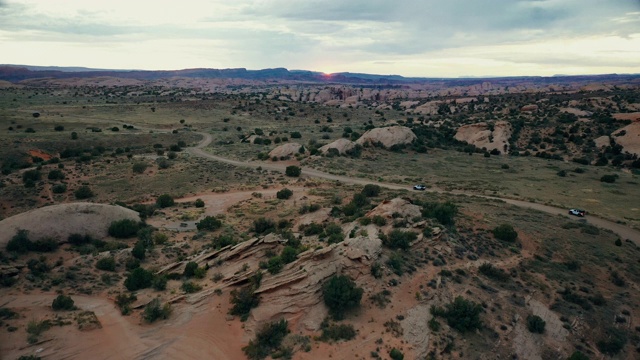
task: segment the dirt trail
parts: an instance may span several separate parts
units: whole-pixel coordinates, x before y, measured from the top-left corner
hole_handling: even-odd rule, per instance
[[[284,172],[287,166],[283,164],[233,160],[208,153],[202,149],[210,145],[213,140],[212,135],[205,133],[197,132],[203,136],[203,140],[199,144],[194,147],[186,149],[188,153],[200,157],[218,161],[241,167],[249,167],[254,168],[261,167],[264,169]],[[528,208],[555,215],[562,215],[570,217],[567,213],[567,209],[558,208],[546,205],[511,199],[488,196],[458,191],[447,191],[443,189],[433,187],[426,190],[430,192],[443,193],[471,196],[477,196],[482,198],[503,201],[509,204],[524,208]],[[366,179],[362,179],[343,176],[335,175],[312,169],[302,169],[302,175],[330,180],[339,181],[348,184],[364,185],[367,184],[375,184],[389,189],[402,190],[413,190],[410,186],[378,182]],[[584,217],[589,223],[601,228],[611,230],[623,239],[630,239],[640,246],[640,232],[618,223],[593,216],[588,215]]]

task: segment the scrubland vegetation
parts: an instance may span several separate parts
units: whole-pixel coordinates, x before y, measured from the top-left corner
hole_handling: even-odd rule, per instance
[[[21,307],[0,308],[0,320],[13,340],[35,345],[57,326],[68,326],[90,296],[109,300],[120,316],[130,316],[146,326],[176,326],[177,315],[204,309],[189,306],[211,298],[228,322],[240,321],[255,336],[241,347],[248,359],[287,358],[326,347],[362,358],[466,358],[472,354],[490,354],[506,358],[632,358],[640,343],[634,301],[640,276],[637,244],[587,222],[507,205],[500,200],[434,192],[409,192],[410,185],[425,183],[434,189],[518,199],[564,207],[578,207],[629,227],[640,227],[640,217],[632,210],[639,195],[638,159],[615,141],[628,121],[613,115],[630,112],[638,100],[637,90],[618,88],[611,91],[495,94],[460,103],[455,96],[436,95],[427,100],[440,102],[434,114],[414,113],[426,100],[410,105],[395,100],[380,104],[366,100],[354,106],[329,106],[271,94],[269,89],[256,88],[249,92],[193,94],[185,89],[126,86],[108,88],[81,87],[59,90],[44,88],[0,89],[1,163],[0,194],[2,219],[38,207],[82,201],[114,204],[139,213],[139,220],[124,218],[105,224],[104,236],[77,232],[64,237],[38,236],[28,227],[15,230],[0,251],[2,292],[54,295],[46,305],[61,318],[27,318]],[[380,143],[360,145],[345,153],[319,149],[337,139],[357,140],[365,131],[391,125],[407,126],[418,137],[413,143],[386,148]],[[454,139],[458,127],[484,121],[490,129],[498,121],[507,121],[513,129],[506,151],[482,149]],[[246,168],[195,156],[191,149],[205,134],[213,139],[204,152],[240,161],[254,161],[254,167]],[[315,180],[306,174],[313,169],[358,180],[357,186],[335,180]],[[268,156],[275,146],[294,142],[303,145],[297,153],[282,157]],[[609,135],[609,143],[597,148],[596,139]],[[561,109],[570,107],[589,114],[578,116]],[[538,104],[534,111],[521,110],[528,104]],[[224,195],[236,200],[220,206]],[[288,296],[304,305],[286,303]],[[315,326],[302,327],[300,318]],[[265,316],[265,309],[278,310]]]

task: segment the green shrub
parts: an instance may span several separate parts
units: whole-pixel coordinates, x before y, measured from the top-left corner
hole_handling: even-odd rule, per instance
[[[396,251],[391,254],[388,259],[386,263],[389,267],[396,275],[400,276],[404,274],[405,261],[401,254]]]
[[[387,221],[385,217],[379,215],[375,215],[372,219],[372,221],[375,225],[380,226],[385,226],[387,223]]]
[[[320,234],[320,238],[322,239],[326,238],[328,243],[330,244],[342,242],[344,239],[344,235],[340,226],[334,223],[326,224],[322,233]]]
[[[250,360],[261,360],[281,349],[280,349],[282,341],[289,332],[288,328],[288,324],[286,320],[282,319],[282,320],[263,325],[258,331],[254,340],[250,340],[249,344],[241,349]],[[275,355],[271,357],[276,359]]]
[[[48,173],[48,179],[51,180],[61,180],[65,178],[65,177],[64,173],[60,170],[56,169],[52,170]]]
[[[133,164],[132,168],[133,172],[137,174],[141,174],[144,173],[148,166],[146,163],[139,162],[134,164]]]
[[[38,356],[34,355],[22,355],[16,360],[41,360],[42,358]]]
[[[446,319],[449,326],[463,333],[466,332],[481,328],[482,324],[480,318],[480,314],[482,311],[482,306],[472,301],[464,299],[462,296],[457,296],[453,303],[447,304],[445,305],[445,309],[432,307],[431,311],[434,316],[442,316]]]
[[[145,321],[151,323],[159,319],[167,319],[170,315],[172,311],[169,303],[165,303],[162,307],[159,298],[155,298],[150,302],[146,305],[142,316]]]
[[[56,184],[52,186],[52,192],[55,194],[61,194],[66,192],[67,188],[68,187],[64,184]]]
[[[185,267],[183,274],[185,277],[189,278],[194,276],[196,271],[198,268],[198,264],[195,262],[188,262]]]
[[[53,301],[51,306],[54,311],[58,311],[62,310],[66,311],[75,310],[74,302],[71,297],[63,295],[58,295]]]
[[[29,344],[33,344],[38,342],[38,338],[41,333],[48,330],[51,326],[51,322],[47,320],[41,321],[32,320],[28,322],[26,329],[27,333],[29,334],[28,339]]]
[[[571,291],[569,288],[565,288],[565,290],[560,293],[565,301],[581,306],[583,309],[587,310],[591,310],[592,306],[590,302],[584,297]]]
[[[34,182],[41,180],[42,175],[40,171],[38,170],[27,170],[22,174],[22,178],[23,182],[31,181]]]
[[[59,246],[59,243],[57,239],[47,237],[47,238],[38,239],[38,240],[32,242],[31,245],[30,250],[36,252],[52,252],[56,250]]]
[[[194,293],[199,291],[202,290],[202,286],[201,286],[190,281],[186,281],[182,284],[181,289],[186,293]]]
[[[610,356],[616,355],[618,353],[623,349],[627,342],[627,337],[626,333],[622,330],[617,328],[611,328],[606,332],[607,336],[606,339],[601,340],[596,343],[599,350],[603,353]]]
[[[434,317],[428,322],[428,326],[433,332],[437,332],[440,330],[441,326],[440,322]]]
[[[200,231],[208,230],[209,231],[214,231],[218,229],[222,226],[222,221],[214,217],[210,216],[207,216],[197,223],[196,224],[197,229]]]
[[[285,174],[290,177],[299,177],[301,174],[301,168],[297,166],[293,165],[289,166],[287,166],[285,170]]]
[[[136,235],[140,228],[139,223],[133,220],[129,219],[121,219],[123,220],[113,221],[110,225],[108,231],[109,235],[116,238],[130,238]]]
[[[87,199],[93,197],[94,195],[93,191],[87,186],[81,186],[81,187],[77,189],[74,193],[75,198],[79,200],[83,199]]]
[[[614,183],[618,177],[618,175],[613,175],[609,174],[607,175],[603,175],[600,179],[601,182],[610,183]]]
[[[606,304],[606,300],[602,294],[596,294],[596,295],[589,297],[589,301],[591,301],[594,305],[598,306],[602,306]]]
[[[356,285],[349,277],[341,275],[335,275],[327,281],[323,287],[323,299],[330,312],[334,319],[338,320],[343,318],[346,311],[359,307],[363,292],[363,289],[356,286]]]
[[[194,275],[194,277],[200,279],[204,278],[205,277],[207,272],[207,268],[205,267],[199,267],[195,270]]]
[[[220,249],[226,246],[231,245],[235,245],[236,243],[233,236],[229,234],[223,234],[213,239],[212,244],[215,249]]]
[[[388,247],[392,249],[401,249],[405,250],[409,248],[411,242],[417,238],[417,233],[410,231],[405,231],[394,229],[383,239],[383,244]]]
[[[278,256],[274,256],[269,259],[267,263],[267,270],[272,274],[276,274],[280,272],[284,265],[282,259]]]
[[[509,242],[513,242],[517,239],[518,235],[517,233],[511,225],[507,224],[502,224],[492,230],[494,231],[492,231],[495,237],[500,240]]]
[[[391,301],[389,298],[391,294],[390,290],[384,290],[370,296],[369,299],[380,308],[382,309],[386,308],[387,304]]]
[[[152,287],[156,290],[158,291],[162,291],[166,290],[166,285],[167,287],[168,280],[167,276],[157,276],[153,279],[152,283]]]
[[[146,255],[146,249],[143,241],[137,241],[133,248],[131,252],[131,255],[135,258],[141,261],[145,259]]]
[[[95,265],[97,269],[107,271],[115,271],[116,265],[116,263],[114,257],[110,256],[108,257],[104,257],[98,260]]]
[[[206,207],[205,206],[205,202],[201,199],[197,199],[195,202],[195,207],[200,208]]]
[[[70,244],[77,246],[91,243],[93,240],[91,236],[89,235],[83,235],[75,233],[74,234],[70,234],[67,240]]]
[[[527,318],[527,326],[528,330],[532,333],[536,333],[543,334],[545,330],[546,322],[540,317],[536,315],[529,315]]]
[[[28,236],[28,231],[23,229],[19,229],[16,234],[9,240],[6,246],[6,251],[22,254],[26,253],[30,251],[33,245],[31,241]]]
[[[1,309],[0,307],[0,319],[5,320],[15,319],[20,318],[20,315],[16,312],[8,308],[6,308],[2,307]]]
[[[361,192],[361,193],[367,197],[374,197],[378,196],[382,188],[378,185],[370,184],[366,184],[368,185],[365,185]]]
[[[371,273],[374,278],[379,279],[383,276],[383,273],[382,266],[379,262],[375,262],[371,264]]]
[[[358,193],[354,195],[352,201],[351,201],[356,207],[361,208],[369,204],[371,202],[370,201],[365,195],[361,193]]]
[[[443,203],[427,203],[423,206],[422,215],[427,218],[435,219],[443,225],[447,226],[449,225],[453,225],[455,221],[455,217],[457,214],[458,210],[456,205],[450,202]]]
[[[168,236],[165,234],[160,232],[156,232],[153,236],[153,240],[156,245],[161,245],[166,244],[168,240]]]
[[[490,263],[484,263],[479,267],[479,271],[486,276],[492,279],[499,281],[504,282],[510,279],[510,275],[508,274],[502,269],[495,267]]]
[[[158,197],[156,201],[156,205],[160,208],[164,208],[172,206],[176,203],[175,202],[172,196],[168,194],[163,194]]]
[[[255,285],[249,285],[242,288],[231,291],[231,302],[233,305],[229,312],[232,315],[237,315],[241,317],[241,321],[246,321],[251,310],[253,308],[258,306],[260,299],[255,293]]]
[[[333,341],[346,340],[350,340],[356,337],[356,332],[353,326],[349,324],[330,324],[332,325],[322,326],[322,334],[320,340],[324,341],[328,341],[333,340]]]
[[[151,287],[154,278],[153,273],[142,268],[138,267],[133,270],[125,280],[124,284],[126,288],[130,291],[134,291],[146,288]]]
[[[133,294],[118,294],[116,297],[115,302],[118,307],[121,311],[122,315],[128,315],[131,311],[130,304],[136,301],[137,297]]]
[[[404,358],[404,354],[399,350],[393,347],[389,353],[389,357],[390,356],[392,360],[403,360]]]
[[[253,226],[253,231],[258,234],[267,234],[275,231],[276,227],[276,225],[274,221],[270,219],[267,219],[262,217],[254,221]]]
[[[302,226],[300,228],[303,232],[304,236],[310,236],[317,235],[321,234],[324,230],[324,227],[320,224],[313,222],[310,223]]]
[[[282,251],[280,257],[283,263],[287,264],[292,262],[296,260],[297,256],[297,250],[291,246],[286,246]]]
[[[277,192],[276,197],[279,199],[289,199],[293,194],[293,192],[289,189],[285,188]]]
[[[566,359],[568,360],[589,360],[589,357],[579,351],[575,351],[571,356]]]
[[[32,275],[40,277],[44,274],[49,272],[52,268],[47,264],[46,259],[46,257],[41,256],[37,259],[32,259],[28,260],[27,265],[27,266],[31,272]]]

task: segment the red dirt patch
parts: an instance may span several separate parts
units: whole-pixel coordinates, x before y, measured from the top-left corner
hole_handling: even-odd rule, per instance
[[[46,161],[50,160],[53,156],[41,150],[35,149],[31,150],[29,150],[28,154],[32,157],[38,157]]]

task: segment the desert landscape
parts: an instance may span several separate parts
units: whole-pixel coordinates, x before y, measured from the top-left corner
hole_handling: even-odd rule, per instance
[[[5,83],[1,92],[2,166],[0,222],[2,325],[0,348],[3,358],[83,358],[354,359],[517,358],[530,359],[635,358],[640,347],[637,300],[640,269],[639,167],[640,78],[559,80],[558,90],[524,82],[515,91],[483,82],[461,88],[456,84],[424,82],[364,92],[355,85],[309,82],[292,86],[240,79],[232,87],[219,80],[175,78],[120,84],[120,77],[29,79]],[[566,214],[570,207],[588,210],[584,219]],[[424,192],[413,188],[424,183]]]
[[[184,0],[177,2],[0,0],[0,360],[128,359],[465,360],[631,360],[640,359],[640,4],[636,1],[512,0],[473,1],[413,0],[398,1]]]

